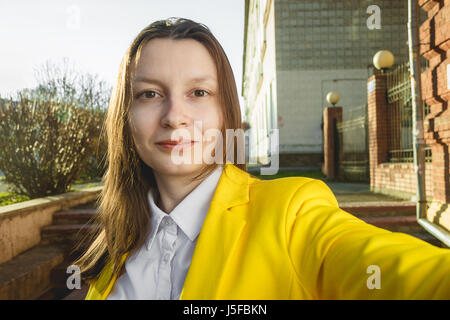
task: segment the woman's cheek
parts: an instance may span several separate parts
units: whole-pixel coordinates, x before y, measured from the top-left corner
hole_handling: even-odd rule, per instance
[[[131,119],[134,124],[137,133],[147,135],[149,131],[152,131],[155,125],[154,123],[155,121],[155,116],[150,114],[150,113],[145,110],[138,110],[133,113]]]
[[[203,114],[203,119],[204,127],[207,128],[212,128],[219,129],[223,126],[221,126],[223,119],[222,121],[222,116],[220,107],[218,105],[214,105],[209,109],[212,111]]]

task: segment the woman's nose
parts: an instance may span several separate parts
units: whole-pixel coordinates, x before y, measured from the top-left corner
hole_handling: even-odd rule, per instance
[[[163,115],[161,119],[161,125],[164,127],[168,127],[177,128],[187,126],[189,123],[189,116],[187,113],[187,109],[184,102],[182,97],[173,96],[167,99],[167,104],[165,109],[165,113]]]

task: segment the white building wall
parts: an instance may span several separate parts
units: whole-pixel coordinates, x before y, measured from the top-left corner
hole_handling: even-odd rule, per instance
[[[249,123],[251,128],[250,132],[249,163],[260,163],[267,164],[269,160],[270,140],[270,131],[277,126],[276,95],[276,63],[275,54],[274,3],[270,0],[249,0],[249,6],[248,31],[245,56],[244,87],[243,91],[246,114],[246,119]],[[264,16],[268,9],[267,21],[264,25]]]
[[[322,131],[321,126],[323,109],[329,105],[326,101],[326,96],[329,91],[338,92],[341,98],[337,105],[347,108],[355,107],[367,103],[367,92],[366,88],[368,73],[366,69],[345,69],[341,70],[310,70],[278,71],[277,75],[278,93],[278,115],[280,119],[280,153],[322,153]]]

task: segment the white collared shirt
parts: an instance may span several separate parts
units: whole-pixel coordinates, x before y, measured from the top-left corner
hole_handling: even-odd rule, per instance
[[[125,273],[118,278],[112,291],[107,300],[138,300],[142,299],[155,300],[170,300],[179,299],[190,264],[197,240],[224,166],[219,165],[217,169],[206,178],[176,206],[170,214],[165,213],[155,204],[152,193],[148,192],[151,215],[151,230],[144,246],[126,260],[125,265]]]

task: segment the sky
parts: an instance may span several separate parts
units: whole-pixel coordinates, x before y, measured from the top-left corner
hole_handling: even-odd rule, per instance
[[[47,61],[60,62],[64,58],[68,58],[71,65],[80,71],[95,74],[112,86],[116,80],[120,62],[127,48],[142,29],[154,21],[171,17],[185,17],[204,24],[209,27],[224,49],[232,66],[239,95],[241,94],[244,18],[244,0],[236,0],[95,0],[41,0],[37,1],[23,0],[0,0],[0,97],[5,97],[21,89],[35,87],[35,70]]]

